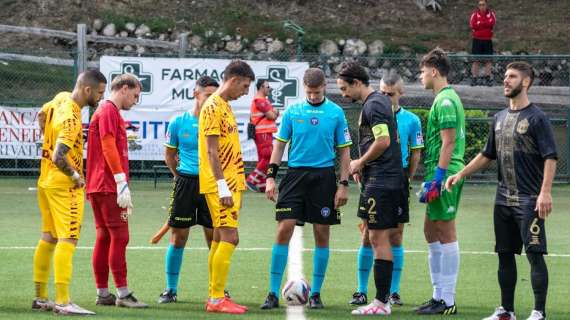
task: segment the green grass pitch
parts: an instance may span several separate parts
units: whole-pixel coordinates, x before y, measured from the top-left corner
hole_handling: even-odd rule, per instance
[[[95,306],[95,286],[90,262],[95,233],[91,209],[87,203],[81,238],[74,259],[74,270],[71,288],[72,299],[81,306],[95,311],[97,319],[216,319],[220,318],[265,319],[286,319],[285,307],[267,312],[258,309],[267,292],[270,251],[274,238],[275,226],[273,206],[262,194],[246,193],[240,219],[240,244],[232,260],[228,288],[237,302],[248,305],[251,310],[244,316],[207,314],[204,309],[207,287],[207,254],[201,229],[193,228],[184,258],[179,287],[179,303],[159,306],[156,301],[164,286],[164,256],[167,239],[154,246],[147,243],[149,239],[165,220],[170,184],[162,181],[156,191],[149,181],[135,181],[132,186],[135,209],[130,225],[130,241],[127,259],[129,286],[141,300],[151,304],[147,310],[133,310]],[[29,310],[33,296],[32,269],[33,249],[40,235],[40,220],[35,191],[27,189],[36,185],[32,179],[0,179],[0,280],[0,319],[41,319],[54,317],[49,313],[36,313]],[[459,245],[462,251],[457,293],[458,313],[455,319],[479,319],[490,314],[499,303],[499,290],[496,278],[497,259],[493,252],[492,207],[495,187],[467,185],[464,189],[458,220]],[[331,234],[331,256],[322,294],[325,310],[305,311],[307,319],[342,319],[350,317],[351,308],[347,303],[356,286],[356,250],[359,244],[356,213],[357,187],[352,185],[349,203],[344,209],[342,225],[334,227]],[[553,191],[554,211],[546,224],[550,254],[547,258],[550,276],[547,310],[550,319],[570,319],[570,306],[568,298],[570,291],[570,244],[569,186],[556,186]],[[412,199],[410,224],[405,227],[404,242],[407,251],[400,293],[406,306],[393,308],[392,317],[400,319],[418,319],[411,308],[429,298],[431,293],[426,250],[422,229],[424,207],[418,204],[415,195]],[[529,279],[528,264],[524,256],[518,258],[518,283],[515,302],[518,317],[525,319],[533,307],[533,297]],[[310,282],[312,265],[312,252],[308,251],[303,254],[305,276]],[[305,248],[313,248],[312,229],[305,226],[304,238]],[[370,286],[372,295],[374,291],[371,276]],[[50,291],[53,297],[53,285]]]

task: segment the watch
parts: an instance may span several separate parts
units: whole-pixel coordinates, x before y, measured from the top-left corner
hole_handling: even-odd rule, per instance
[[[346,187],[350,186],[349,185],[349,181],[347,180],[341,180],[337,183]]]

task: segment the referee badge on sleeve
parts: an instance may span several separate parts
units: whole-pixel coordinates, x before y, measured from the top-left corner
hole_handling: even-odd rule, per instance
[[[416,145],[423,145],[424,141],[423,137],[422,132],[417,132],[416,135]]]
[[[352,141],[351,138],[351,137],[350,133],[349,128],[344,128],[344,140],[347,142]]]

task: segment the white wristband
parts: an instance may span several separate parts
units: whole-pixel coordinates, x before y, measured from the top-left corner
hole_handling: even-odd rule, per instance
[[[216,181],[218,188],[218,193],[220,198],[231,197],[232,195],[230,190],[225,179],[221,179]]]
[[[121,182],[125,182],[126,181],[126,177],[125,173],[118,173],[120,174],[115,174],[114,177],[115,182],[117,183]]]
[[[71,177],[72,180],[75,181],[79,180],[81,176],[80,175],[77,171],[74,171]]]

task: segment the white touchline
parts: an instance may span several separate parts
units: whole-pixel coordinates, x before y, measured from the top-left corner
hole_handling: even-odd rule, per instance
[[[127,249],[136,251],[139,250],[159,251],[168,249],[167,247],[161,246],[128,246]],[[265,252],[273,250],[269,247],[258,247],[244,248],[238,247],[235,251],[240,251],[251,252],[256,251]],[[0,250],[33,250],[37,248],[34,246],[0,246]],[[496,252],[484,251],[461,251],[461,255],[496,255]],[[330,253],[357,253],[358,249],[330,249]],[[560,253],[549,253],[546,257],[555,257],[570,258],[570,254]],[[428,254],[427,250],[407,250],[406,248],[405,253],[420,254]],[[188,247],[184,250],[201,251],[208,251],[208,247],[196,247],[190,248]],[[91,246],[79,246],[75,249],[82,250],[92,250],[95,248]],[[315,249],[302,249],[303,252],[311,252]],[[523,252],[522,255],[526,255]]]
[[[295,226],[295,228],[289,244],[288,265],[287,264],[288,272],[288,280],[294,279],[298,279],[303,277],[303,263],[302,254],[304,250],[303,245],[303,228],[299,226]],[[302,320],[306,319],[304,313],[304,306],[287,306],[286,312],[288,320]]]

